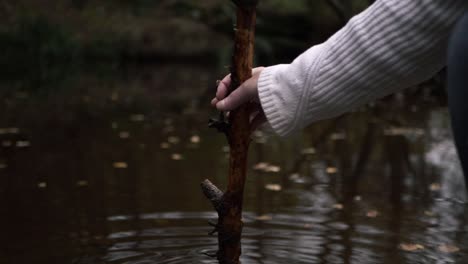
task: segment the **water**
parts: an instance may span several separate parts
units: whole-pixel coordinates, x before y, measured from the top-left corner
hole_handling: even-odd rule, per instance
[[[0,263],[69,263],[78,264],[215,263],[216,237],[206,235],[212,230],[206,222],[217,217],[199,189],[199,183],[206,178],[225,187],[227,166],[226,142],[222,136],[206,127],[208,117],[216,114],[207,106],[213,91],[213,81],[222,74],[219,70],[205,67],[168,65],[158,67],[99,73],[75,73],[56,81],[38,82],[26,81],[1,83],[0,120],[0,188],[2,229]],[[250,154],[248,180],[246,185],[242,263],[465,263],[468,257],[466,211],[463,181],[451,139],[446,109],[430,96],[393,98],[334,120],[321,122],[285,140],[259,133],[255,135]]]

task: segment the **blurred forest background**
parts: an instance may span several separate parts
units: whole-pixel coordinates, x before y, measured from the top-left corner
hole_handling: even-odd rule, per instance
[[[158,63],[162,61],[224,64],[229,63],[233,20],[233,5],[230,1],[210,0],[199,1],[185,0],[160,0],[156,1],[144,0],[110,0],[106,1],[90,0],[1,0],[0,5],[0,48],[3,54],[0,58],[1,74],[4,78],[21,78],[25,74],[37,74],[37,67],[66,66],[73,68],[98,62],[123,63]],[[258,33],[256,44],[257,62],[263,65],[289,61],[313,44],[324,40],[338,29],[354,14],[365,8],[372,1],[356,0],[291,1],[285,0],[263,0],[259,6]]]

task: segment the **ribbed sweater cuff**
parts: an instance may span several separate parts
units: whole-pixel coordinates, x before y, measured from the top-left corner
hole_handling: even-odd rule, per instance
[[[277,65],[265,68],[261,73],[259,77],[258,84],[258,92],[261,105],[267,119],[268,124],[273,130],[277,135],[284,136],[288,134],[288,122],[281,114],[280,108],[275,101],[275,97],[273,93],[276,89],[279,89],[279,84],[275,77],[276,73],[283,69],[288,67],[288,65],[285,64],[281,65]]]

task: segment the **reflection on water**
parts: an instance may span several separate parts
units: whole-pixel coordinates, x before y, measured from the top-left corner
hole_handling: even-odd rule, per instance
[[[43,91],[32,89],[27,82],[1,84],[0,121],[0,192],[3,210],[0,263],[67,263],[86,264],[109,263],[215,263],[216,237],[206,235],[211,229],[206,222],[216,217],[199,189],[199,183],[207,177],[222,185],[226,183],[227,151],[223,136],[205,128],[210,112],[207,105],[212,94],[212,83],[221,73],[211,69],[179,66],[165,66],[148,69],[131,70],[113,75],[78,74]],[[337,119],[319,123],[288,139],[282,140],[257,132],[252,143],[245,207],[242,263],[462,263],[468,256],[465,219],[464,185],[451,141],[446,110],[430,99],[410,100],[401,104],[401,97],[395,97]]]

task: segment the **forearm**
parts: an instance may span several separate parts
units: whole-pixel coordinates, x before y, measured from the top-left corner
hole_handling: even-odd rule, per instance
[[[265,69],[262,73],[258,83],[259,96],[268,121],[278,135],[286,135],[301,127],[318,120],[334,117],[370,101],[396,91],[416,84],[430,77],[445,65],[447,42],[453,25],[466,9],[466,0],[378,0],[375,4],[354,18],[341,30],[324,43],[308,50],[290,64],[273,66]]]

